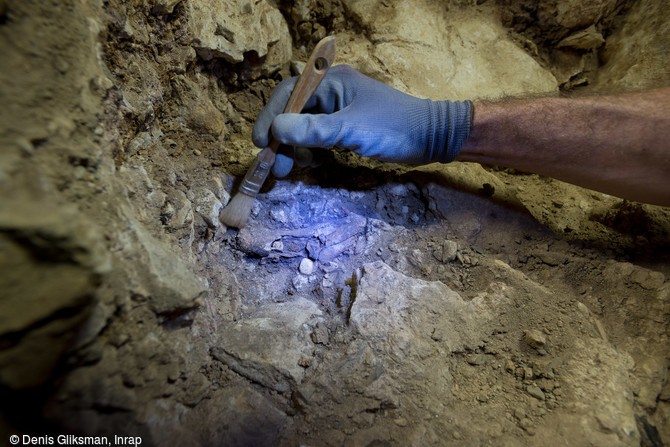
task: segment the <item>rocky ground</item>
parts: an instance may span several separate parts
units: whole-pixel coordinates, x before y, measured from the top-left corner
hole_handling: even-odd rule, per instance
[[[408,93],[435,99],[497,99],[509,95],[580,94],[668,85],[669,2],[608,0],[567,2],[343,0],[296,1],[110,0],[1,0],[0,150],[0,291],[0,440],[14,434],[141,435],[144,445],[420,445],[663,445],[670,442],[669,326],[670,310],[670,210],[622,200],[534,175],[465,163],[416,167],[375,163],[338,150],[319,153],[320,165],[295,169],[287,178],[269,180],[255,203],[249,225],[240,231],[223,226],[217,218],[257,151],[249,139],[253,121],[277,83],[297,70],[320,37],[336,35],[338,60]]]

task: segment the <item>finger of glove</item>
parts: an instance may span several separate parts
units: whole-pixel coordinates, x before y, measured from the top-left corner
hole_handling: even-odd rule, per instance
[[[272,168],[272,172],[275,177],[280,178],[285,177],[291,171],[294,164],[293,154],[292,148],[284,146],[280,146],[280,148],[276,156],[275,162]]]
[[[345,107],[348,101],[343,80],[345,75],[354,70],[347,66],[336,66],[329,71],[314,93],[306,103],[302,110],[312,113],[332,113]],[[252,133],[252,140],[257,147],[263,148],[269,146],[270,130],[273,120],[284,111],[298,78],[294,77],[283,81],[276,87],[269,101],[258,115]]]
[[[284,145],[327,148],[342,144],[342,123],[343,112],[337,112],[332,114],[283,114],[276,117],[272,124],[272,135]]]
[[[270,141],[270,129],[273,121],[276,116],[282,113],[288,101],[297,80],[297,76],[283,81],[275,88],[268,102],[261,111],[257,118],[252,131],[252,141],[257,147],[264,148],[268,146]]]

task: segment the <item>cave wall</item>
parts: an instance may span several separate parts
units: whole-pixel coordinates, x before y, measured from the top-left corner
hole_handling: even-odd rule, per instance
[[[253,225],[239,232],[225,228],[217,218],[256,152],[249,135],[256,115],[277,83],[289,76],[323,35],[337,35],[337,63],[346,63],[401,90],[424,98],[493,99],[511,95],[558,94],[560,89],[637,88],[667,84],[667,2],[480,2],[414,2],[361,0],[306,2],[167,0],[56,1],[8,0],[0,1],[0,43],[2,47],[0,130],[0,261],[4,270],[0,285],[0,388],[3,394],[3,434],[34,431],[142,435],[148,444],[221,445],[290,443],[301,437],[316,442],[326,432],[332,444],[367,445],[374,442],[440,443],[494,439],[519,445],[586,433],[593,444],[637,445],[651,426],[667,439],[667,261],[643,247],[667,244],[668,210],[630,203],[549,180],[463,164],[418,169],[377,163],[337,152],[326,156],[329,170],[297,171],[287,181],[271,181],[252,211]],[[535,326],[548,329],[554,369],[522,335]],[[628,302],[609,312],[595,309],[617,292]],[[615,336],[626,318],[632,318],[636,328]],[[482,427],[469,427],[467,416],[491,420]],[[520,302],[539,317],[528,325]],[[638,343],[649,343],[648,356],[633,353]],[[441,422],[425,422],[434,411],[445,416]],[[595,391],[603,386],[613,392],[605,397]],[[641,252],[643,261],[626,257]],[[501,327],[492,322],[506,314]]]

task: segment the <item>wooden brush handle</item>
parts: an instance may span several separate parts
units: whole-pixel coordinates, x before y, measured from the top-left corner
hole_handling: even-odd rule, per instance
[[[284,113],[300,113],[332,65],[335,55],[335,36],[328,36],[319,41],[306,64],[302,73],[298,79],[284,110]],[[276,140],[273,137],[268,147],[271,150],[263,150],[258,157],[259,160],[267,163],[274,164],[276,153],[280,143]]]
[[[283,113],[300,113],[308,100],[313,94],[333,62],[335,54],[335,39],[333,35],[321,40],[314,49],[302,73],[298,79]],[[271,169],[275,162],[277,150],[280,144],[276,139],[272,138],[269,145],[258,154],[254,163],[247,172],[238,191],[253,198],[260,190]]]

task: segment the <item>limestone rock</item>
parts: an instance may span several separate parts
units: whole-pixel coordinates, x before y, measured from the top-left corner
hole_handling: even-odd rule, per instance
[[[456,258],[457,253],[458,249],[458,244],[454,241],[449,240],[445,240],[440,248],[436,249],[434,253],[435,258],[442,262],[446,263],[453,262]]]
[[[528,386],[527,386],[526,390],[528,394],[537,399],[541,401],[545,401],[545,396],[543,392],[537,385],[532,384]]]
[[[445,4],[421,1],[419,7],[414,3],[395,1],[390,8],[379,8],[378,3],[373,1],[351,0],[344,3],[355,17],[371,30],[371,38],[376,41],[372,52],[387,72],[391,73],[393,86],[412,94],[433,99],[466,99],[499,97],[502,91],[507,95],[550,92],[558,90],[555,78],[508,38],[506,32],[495,15],[483,12],[477,16],[454,10],[445,15]],[[427,31],[434,29],[450,29],[449,33],[436,33]]]
[[[594,24],[586,29],[575,33],[565,38],[557,44],[557,47],[570,47],[578,49],[587,50],[600,47],[605,41],[601,33],[597,31]]]
[[[552,68],[554,75],[561,86],[567,85],[572,80],[576,78],[585,71],[585,57],[581,52],[571,48],[562,48],[552,51]]]
[[[596,79],[597,87],[608,91],[623,90],[639,90],[670,85],[670,72],[666,69],[670,63],[670,56],[667,49],[670,44],[670,22],[666,19],[670,13],[670,4],[653,0],[643,0],[634,3],[625,18],[621,27],[608,37],[607,42],[600,56],[604,64],[598,72]]]
[[[195,191],[194,204],[195,211],[203,218],[209,227],[216,228],[220,225],[218,217],[223,205],[212,191],[204,188]]]
[[[37,386],[46,381],[59,358],[74,336],[74,329],[82,323],[90,311],[96,289],[100,281],[100,274],[109,270],[109,257],[90,223],[73,209],[58,207],[49,204],[7,199],[0,209],[0,268],[3,272],[0,278],[0,335],[12,341],[0,348],[0,384],[16,389]]]
[[[546,342],[546,338],[543,333],[535,329],[531,329],[524,332],[524,342],[528,345],[533,348],[540,348],[544,346]]]
[[[313,272],[314,268],[314,262],[308,258],[303,258],[300,263],[299,268],[300,273],[304,274],[305,275],[309,275]]]
[[[545,0],[538,3],[538,20],[545,26],[558,26],[568,29],[575,29],[584,28],[596,23],[614,12],[620,2],[617,0],[598,0],[587,2],[576,0]]]
[[[185,76],[178,76],[173,84],[184,106],[185,119],[189,126],[193,129],[198,131],[205,132],[216,137],[225,133],[226,129],[225,123],[226,121],[221,111],[215,107],[209,95],[205,94],[203,86]],[[204,83],[205,79],[198,79],[199,82]]]
[[[251,380],[281,393],[287,392],[301,382],[305,371],[300,365],[303,356],[311,354],[313,347],[308,326],[316,326],[322,313],[315,304],[305,299],[301,298],[291,303],[268,304],[260,308],[255,317],[238,322],[224,329],[220,344],[211,350],[211,355],[239,374]]]
[[[173,11],[175,6],[183,0],[153,0],[152,13],[157,14],[171,14]]]
[[[219,389],[203,400],[193,409],[185,413],[179,423],[185,426],[198,427],[198,442],[206,445],[237,446],[255,446],[270,447],[278,444],[279,434],[288,417],[284,411],[277,408],[274,402],[252,388],[235,386]],[[193,441],[193,432],[185,430],[174,431],[172,425],[176,422],[169,419],[155,421],[153,435],[155,445],[191,445]],[[225,421],[220,418],[226,414]]]
[[[207,289],[188,268],[182,259],[173,255],[162,242],[158,241],[146,232],[138,222],[134,226],[135,231],[133,235],[134,245],[125,252],[125,256],[129,256],[136,260],[133,268],[129,275],[133,279],[131,289],[137,294],[147,300],[152,310],[157,314],[169,316],[185,311],[198,305],[198,299]]]
[[[218,56],[232,63],[242,62],[245,58],[245,53],[255,52],[258,58],[266,58],[267,67],[277,67],[281,64],[290,60],[292,54],[291,43],[288,27],[280,11],[266,1],[253,2],[246,0],[218,0],[213,2],[201,0],[191,0],[185,3],[190,17],[189,29],[192,36],[194,48],[203,59],[208,60]]]
[[[477,300],[467,302],[441,282],[429,282],[411,278],[393,270],[381,261],[363,265],[363,273],[358,286],[356,298],[351,310],[350,321],[362,336],[382,346],[394,357],[420,355],[425,351],[430,352],[433,348],[432,341],[437,341],[452,351],[459,352],[476,346],[484,323],[487,319],[487,312]]]
[[[665,275],[661,272],[653,271],[646,269],[642,267],[636,267],[631,276],[632,281],[638,284],[643,288],[649,290],[655,290],[660,289],[663,285],[665,281]]]
[[[561,381],[569,385],[567,389],[559,388],[553,391],[554,395],[563,390],[577,396],[585,396],[584,392],[594,380],[598,383],[598,393],[586,399],[582,398],[567,405],[561,419],[562,428],[573,430],[582,430],[584,441],[594,445],[610,444],[615,445],[636,446],[640,444],[640,434],[636,427],[633,402],[634,397],[628,375],[633,363],[629,355],[618,353],[600,339],[576,340],[575,348],[569,360],[561,370]],[[537,433],[538,442],[551,444],[551,438],[555,439],[556,431],[546,426],[539,426]],[[583,431],[585,425],[596,429]],[[593,364],[598,361],[598,369],[594,371]]]

